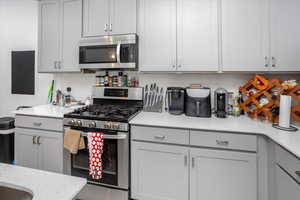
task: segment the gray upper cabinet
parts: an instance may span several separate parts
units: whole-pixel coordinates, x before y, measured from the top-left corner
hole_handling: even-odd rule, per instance
[[[88,37],[101,36],[115,34],[121,34],[136,33],[136,0],[83,0],[83,37]]]
[[[222,2],[222,49],[223,71],[269,71],[269,66],[268,62],[269,58],[269,44],[268,40],[269,36],[268,27],[268,0],[226,0]]]
[[[62,35],[60,63],[60,70],[66,72],[70,71],[73,72],[80,71],[78,66],[79,62],[79,56],[78,43],[81,38],[82,28],[82,0],[64,0],[61,7],[62,11],[62,23],[61,27],[62,27],[61,35]]]
[[[60,5],[59,1],[55,0],[48,0],[46,1],[41,1],[39,4],[39,59],[38,64],[39,62],[38,71],[41,72],[54,72],[58,71],[59,52],[60,36]]]
[[[272,0],[271,3],[271,31],[270,29],[271,35],[271,58],[270,62],[272,71],[300,71],[300,34],[300,27],[296,24],[299,24],[300,14],[300,0],[288,0],[290,1],[282,0]]]
[[[140,71],[186,71],[190,72],[195,71],[218,71],[219,67],[218,52],[218,0],[139,0],[139,11],[138,30],[140,38]]]
[[[100,36],[107,35],[108,33],[109,27],[109,0],[83,0],[83,37]]]
[[[39,29],[38,66],[38,72],[76,72],[80,71],[78,65],[78,42],[81,37],[82,27],[82,0],[44,0],[39,2]]]

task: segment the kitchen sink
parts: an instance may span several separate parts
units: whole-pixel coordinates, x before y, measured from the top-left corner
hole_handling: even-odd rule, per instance
[[[12,188],[3,186],[0,186],[0,199],[7,200],[31,200],[33,199],[33,195],[30,193],[25,191]]]

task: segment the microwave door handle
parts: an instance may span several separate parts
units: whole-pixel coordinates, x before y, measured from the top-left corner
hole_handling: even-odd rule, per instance
[[[200,116],[200,103],[198,100],[196,103],[196,115],[199,116]]]
[[[118,43],[116,51],[117,59],[117,63],[120,64],[121,62],[120,58],[121,50],[121,43]]]

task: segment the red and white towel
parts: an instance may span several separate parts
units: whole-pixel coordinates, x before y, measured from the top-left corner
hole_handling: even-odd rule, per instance
[[[102,174],[103,170],[102,165],[102,159],[104,140],[104,133],[92,132],[91,132],[87,134],[88,136],[89,156],[90,165],[89,174],[93,179],[98,180],[102,178]]]

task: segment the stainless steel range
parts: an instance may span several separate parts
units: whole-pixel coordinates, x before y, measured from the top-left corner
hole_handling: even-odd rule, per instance
[[[85,138],[87,144],[87,132],[104,132],[104,149],[102,157],[103,171],[103,178],[99,180],[94,180],[88,175],[89,169],[89,149],[80,150],[77,155],[72,155],[71,160],[71,175],[80,177],[87,178],[91,188],[93,184],[93,190],[97,190],[96,186],[100,186],[98,190],[111,190],[109,191],[99,192],[96,199],[102,199],[100,195],[105,195],[105,199],[128,199],[129,189],[129,143],[130,133],[129,120],[135,116],[143,107],[143,88],[115,88],[93,87],[93,105],[88,106],[75,110],[75,111],[64,116],[64,126],[70,128],[82,131],[82,134]],[[91,196],[91,191],[87,192]]]

